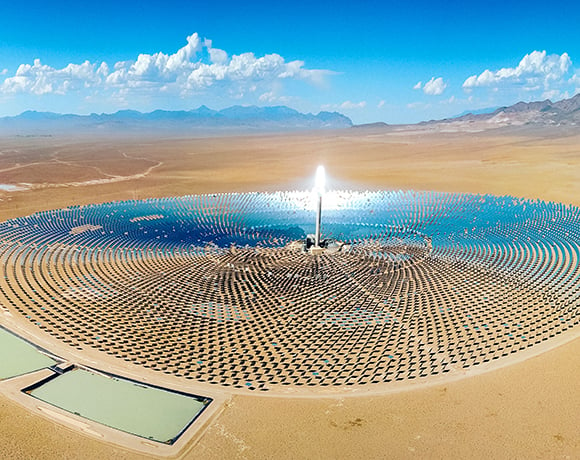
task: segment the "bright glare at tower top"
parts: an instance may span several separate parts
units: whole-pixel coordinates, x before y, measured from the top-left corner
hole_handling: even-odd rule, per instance
[[[325,170],[324,166],[320,165],[319,165],[316,171],[315,182],[315,190],[319,195],[323,195],[325,191],[326,179]]]

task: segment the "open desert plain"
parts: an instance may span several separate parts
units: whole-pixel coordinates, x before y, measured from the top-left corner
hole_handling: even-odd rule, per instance
[[[75,205],[197,194],[310,189],[316,165],[325,164],[330,188],[347,189],[439,191],[513,196],[580,206],[580,135],[577,130],[503,128],[472,132],[444,129],[439,126],[413,126],[396,128],[373,127],[297,133],[194,138],[171,136],[78,136],[27,137],[3,136],[0,141],[0,221]],[[550,340],[492,362],[441,375],[371,386],[352,391],[255,394],[248,390],[231,392],[214,388],[216,409],[196,427],[197,432],[174,457],[190,459],[471,458],[580,458],[580,329],[573,327]],[[0,383],[0,457],[5,459],[102,458],[156,458],[155,449],[149,454],[135,451],[41,414],[12,396],[5,382]],[[165,376],[107,355],[75,349],[21,321],[18,325],[29,339],[38,336],[42,346],[73,362],[89,355],[103,369],[113,366],[118,373],[172,386]],[[8,327],[17,323],[0,310],[0,324]],[[192,383],[193,392],[204,390]]]

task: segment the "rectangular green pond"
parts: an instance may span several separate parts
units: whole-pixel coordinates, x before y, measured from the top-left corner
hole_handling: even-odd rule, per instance
[[[0,380],[9,378],[25,374],[55,365],[57,362],[42,353],[34,346],[22,339],[0,327]]]
[[[171,445],[206,407],[211,400],[148,386],[124,379],[102,375],[80,369],[75,369],[25,391],[34,397],[45,402],[85,418],[122,431]]]

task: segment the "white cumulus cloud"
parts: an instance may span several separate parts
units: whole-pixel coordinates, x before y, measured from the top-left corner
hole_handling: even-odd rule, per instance
[[[39,59],[35,59],[32,65],[26,64],[21,64],[18,68],[14,76],[6,78],[0,87],[0,92],[11,93],[24,92],[39,95],[51,93],[64,94],[70,91],[86,88],[103,82],[105,76],[109,69],[104,62],[99,66],[86,61],[81,64],[69,64],[65,67],[61,69],[56,69],[50,66],[42,64]]]
[[[574,94],[580,92],[580,72],[578,72],[571,77],[568,82],[569,84],[574,86],[575,88]]]
[[[548,90],[543,92],[541,97],[543,98],[541,99],[549,99],[553,101],[557,100],[566,99],[570,97],[569,93],[566,91],[563,92],[557,89],[551,89],[553,90]]]
[[[258,99],[261,102],[271,104],[286,104],[291,102],[291,98],[286,96],[282,96],[278,95],[275,91],[270,91],[260,95]]]
[[[414,90],[420,90],[422,87],[422,81],[420,81],[416,83],[413,87]]]
[[[321,110],[351,110],[364,109],[367,105],[367,101],[353,102],[348,100],[338,104],[324,104],[321,106]]]
[[[447,87],[447,84],[444,82],[442,77],[436,78],[434,77],[423,85],[423,90],[425,94],[430,95],[441,95]]]
[[[269,94],[275,88],[279,92],[281,83],[290,80],[302,81],[311,84],[321,84],[332,71],[306,68],[304,62],[299,60],[287,61],[276,53],[257,56],[250,52],[230,56],[226,51],[214,47],[211,40],[201,38],[195,33],[187,37],[187,43],[173,54],[159,52],[152,54],[139,54],[135,60],[121,61],[112,64],[84,62],[80,64],[69,64],[63,68],[53,68],[37,59],[31,64],[21,64],[15,74],[0,80],[0,93],[22,93],[35,95],[80,93],[87,101],[100,94],[112,96],[119,100],[130,100],[131,95],[154,95],[160,93],[180,97],[213,91],[222,96],[241,97],[245,94]],[[8,75],[4,70],[1,75]]]
[[[362,109],[366,107],[366,101],[354,102],[348,100],[340,104],[339,108],[347,110],[352,109]]]
[[[567,53],[547,55],[546,51],[533,51],[523,57],[517,66],[504,68],[494,71],[488,69],[477,75],[473,75],[466,79],[463,84],[463,88],[468,90],[478,87],[487,87],[496,88],[506,86],[516,85],[528,91],[535,91],[542,88],[546,91],[551,90],[553,85],[562,83],[563,77],[568,73],[572,66],[572,61]]]

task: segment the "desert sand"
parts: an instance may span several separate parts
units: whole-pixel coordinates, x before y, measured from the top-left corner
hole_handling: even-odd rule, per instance
[[[0,190],[0,220],[70,205],[139,198],[238,191],[266,191],[310,188],[316,164],[325,163],[331,188],[410,189],[507,195],[580,205],[580,136],[538,135],[509,132],[457,133],[351,130],[333,132],[197,139],[146,139],[0,138],[0,183],[19,186],[19,191]],[[380,395],[326,398],[284,398],[239,395],[231,398],[198,441],[182,451],[182,458],[580,458],[580,339],[575,339],[527,360],[453,381]],[[136,458],[140,456],[75,432],[31,413],[6,397],[0,395],[0,457],[5,458]]]

